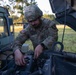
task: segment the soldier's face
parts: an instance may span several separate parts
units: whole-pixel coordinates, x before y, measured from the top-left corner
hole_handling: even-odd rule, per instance
[[[35,19],[37,20],[29,21],[28,21],[30,24],[31,25],[34,27],[38,27],[40,24],[40,19]]]

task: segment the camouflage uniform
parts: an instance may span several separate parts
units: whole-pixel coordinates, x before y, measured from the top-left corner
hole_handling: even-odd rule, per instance
[[[34,28],[30,25],[29,25],[22,31],[20,33],[16,39],[14,45],[14,50],[19,49],[21,49],[22,44],[28,39],[30,39],[32,41],[34,48],[38,45],[42,43],[49,49],[51,49],[52,44],[56,41],[57,41],[58,37],[58,31],[54,22],[47,19],[43,19],[45,18],[41,19],[42,21],[41,25],[39,26],[41,27],[35,28]]]
[[[27,21],[33,21],[37,19],[38,18],[40,18],[41,22],[39,26],[40,27],[35,28],[31,25],[30,24],[23,30],[22,30],[16,39],[14,43],[13,51],[14,50],[15,51],[17,49],[21,50],[21,47],[24,42],[28,39],[30,39],[31,40],[34,47],[34,50],[36,46],[42,43],[43,45],[44,43],[45,48],[46,48],[50,49],[52,45],[56,40],[57,42],[58,36],[58,31],[54,22],[47,19],[41,18],[41,17],[43,14],[41,10],[39,9],[37,5],[29,5],[31,6],[27,6],[25,10],[25,17]]]

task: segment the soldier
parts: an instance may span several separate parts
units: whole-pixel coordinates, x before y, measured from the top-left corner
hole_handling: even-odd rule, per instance
[[[15,58],[15,63],[18,65],[25,65],[26,61],[25,63],[24,57],[21,51],[21,47],[24,42],[28,39],[30,39],[31,40],[34,47],[34,58],[38,58],[38,57],[43,51],[47,49],[50,50],[53,43],[57,41],[58,37],[58,31],[56,27],[56,25],[53,21],[43,18],[42,17],[43,13],[42,12],[37,5],[28,5],[30,6],[26,6],[25,11],[25,16],[24,14],[25,18],[29,24],[24,30],[20,31],[19,35],[18,36],[15,40],[13,49]]]

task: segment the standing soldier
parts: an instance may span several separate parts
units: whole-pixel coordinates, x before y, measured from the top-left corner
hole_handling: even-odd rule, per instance
[[[28,25],[24,30],[20,31],[19,35],[18,36],[15,40],[13,49],[15,58],[15,63],[18,65],[25,65],[26,61],[25,63],[24,57],[21,51],[21,47],[26,40],[29,39],[31,40],[34,48],[34,57],[35,59],[38,58],[38,57],[43,51],[47,49],[50,50],[53,43],[57,41],[58,37],[58,31],[56,27],[56,25],[53,21],[43,18],[42,17],[43,13],[42,12],[37,5],[28,5],[30,6],[26,6],[25,11],[25,16],[24,14],[25,18],[29,24]]]

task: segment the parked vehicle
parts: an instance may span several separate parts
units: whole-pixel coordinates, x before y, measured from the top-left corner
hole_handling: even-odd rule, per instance
[[[14,32],[13,19],[9,17],[10,15],[7,9],[2,7],[0,7],[0,52],[4,50],[10,49],[11,45],[12,41],[13,43],[14,37]]]
[[[0,75],[76,75],[76,53],[66,52],[62,50],[64,50],[64,46],[62,42],[57,42],[55,43],[54,43],[51,50],[46,50],[41,54],[37,60],[33,59],[33,51],[28,51],[26,52],[27,56],[25,59],[25,61],[27,61],[25,66],[17,66],[14,61],[14,58],[9,61],[6,60],[11,56],[9,55],[8,55],[5,61],[6,61],[5,65],[1,66],[3,65],[1,63]],[[76,30],[76,5],[75,7],[76,3],[76,0],[49,0],[50,3],[53,11],[55,14],[56,18],[55,18],[58,22],[62,24],[67,25],[73,29],[75,32]],[[56,45],[60,45],[60,49],[57,51],[56,52],[55,47]],[[12,31],[10,34],[11,35],[13,35]],[[0,47],[0,48],[2,47],[2,43]]]

